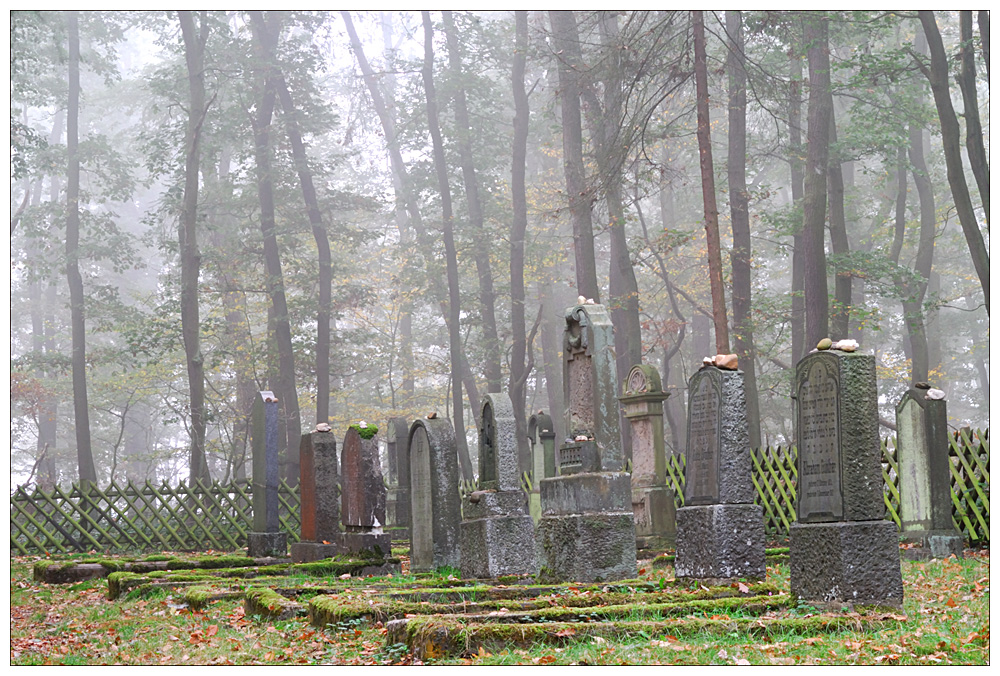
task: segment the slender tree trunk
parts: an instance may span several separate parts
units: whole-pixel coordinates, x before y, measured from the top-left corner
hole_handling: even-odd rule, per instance
[[[447,278],[449,293],[448,309],[452,379],[453,417],[458,447],[467,446],[464,421],[464,404],[462,396],[462,364],[460,314],[460,295],[456,249],[454,240],[452,208],[447,165],[440,130],[433,74],[433,28],[429,12],[423,10],[422,15],[424,31],[424,60],[422,74],[426,98],[429,131],[432,139],[435,172],[437,176],[442,205],[442,231],[445,249]],[[464,480],[471,481],[473,477],[472,467],[463,467]]]
[[[977,21],[979,25],[984,64],[986,68],[988,85],[990,74],[990,52],[989,47],[990,43],[989,28],[989,10],[978,11]]]
[[[836,152],[830,151],[828,162],[829,224],[831,240],[831,248],[835,258],[834,295],[830,326],[831,337],[838,339],[845,339],[849,337],[853,282],[850,267],[844,259],[850,254],[845,208],[845,191],[841,158]],[[835,147],[837,139],[835,112],[831,96],[829,101],[830,109],[830,144]]]
[[[942,142],[946,162],[948,179],[958,216],[984,296],[986,310],[989,315],[990,297],[989,256],[973,207],[962,164],[959,124],[952,105],[949,86],[947,57],[933,12],[921,10],[919,14],[930,52],[930,69],[921,63],[921,68],[931,84],[942,132]]]
[[[790,55],[789,122],[789,157],[792,203],[796,210],[803,203],[804,179],[801,113],[803,69],[802,65],[801,42],[797,32],[802,27],[797,20],[793,29],[793,45]],[[805,341],[804,251],[803,236],[801,226],[793,235],[791,314],[792,358],[792,368],[806,354]]]
[[[66,11],[68,33],[69,79],[67,117],[67,153],[68,169],[67,173],[66,264],[68,284],[70,293],[72,352],[72,380],[79,479],[82,486],[97,482],[96,468],[91,445],[86,368],[85,298],[82,278],[79,267],[79,247],[80,233],[79,200],[80,168],[78,131],[80,86],[80,52],[78,11]]]
[[[829,307],[825,247],[825,229],[830,120],[832,113],[829,96],[830,84],[830,68],[828,42],[828,19],[820,13],[810,13],[805,20],[804,40],[808,48],[809,81],[808,116],[808,148],[804,183],[803,244],[805,254],[803,264],[806,322],[805,338],[807,346],[813,346],[821,339],[829,336]]]
[[[182,333],[185,350],[190,398],[190,447],[189,470],[192,485],[197,480],[210,481],[210,475],[205,452],[206,425],[204,360],[200,347],[199,294],[198,289],[201,261],[197,238],[198,208],[198,194],[202,127],[207,110],[204,76],[204,52],[209,30],[205,12],[200,15],[200,28],[196,27],[194,13],[190,11],[177,11],[185,49],[190,100],[185,138],[185,180],[179,232],[181,271],[181,315]]]
[[[704,206],[706,241],[713,310],[716,352],[727,355],[730,351],[726,305],[722,273],[721,251],[714,177],[714,166],[711,147],[711,135],[705,37],[704,11],[692,11],[694,38],[694,67],[696,87],[697,133],[700,160],[702,191]]]
[[[455,121],[459,153],[474,248],[474,254],[479,282],[480,309],[485,357],[484,369],[488,392],[501,392],[501,371],[500,346],[495,307],[496,299],[490,262],[490,239],[486,233],[479,191],[479,183],[475,169],[472,150],[472,131],[466,99],[459,40],[451,11],[442,11],[448,48],[449,66],[456,85],[454,92]]]
[[[576,20],[573,11],[549,11],[554,46],[558,57],[558,76],[560,95],[564,169],[568,202],[573,231],[575,267],[577,288],[579,294],[600,304],[600,288],[597,281],[592,216],[593,191],[586,185],[583,155],[583,142],[578,75],[563,54],[574,54],[579,52],[580,44]]]
[[[971,167],[976,180],[988,229],[989,225],[989,192],[990,184],[988,159],[983,142],[984,136],[980,119],[976,83],[975,53],[973,43],[973,22],[972,11],[964,10],[960,12],[961,52],[960,50],[961,68],[958,80],[962,94],[966,127],[966,147]]]
[[[562,373],[562,342],[565,323],[562,314],[564,303],[560,303],[547,270],[546,270],[544,277],[537,282],[538,288],[539,303],[547,308],[553,308],[543,313],[543,319],[541,325],[542,370],[544,374],[549,414],[551,415],[557,442],[561,442],[566,431],[562,429],[563,416],[558,413],[565,410]]]

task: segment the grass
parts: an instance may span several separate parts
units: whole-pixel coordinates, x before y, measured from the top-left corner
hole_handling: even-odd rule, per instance
[[[424,661],[439,664],[525,665],[540,664],[685,664],[689,665],[880,664],[989,664],[989,551],[971,552],[962,560],[902,563],[905,595],[903,613],[867,627],[852,615],[841,616],[846,629],[818,629],[822,616],[808,605],[749,612],[736,602],[705,602],[705,591],[674,581],[672,566],[646,568],[636,580],[601,586],[569,585],[541,592],[536,600],[559,606],[568,599],[581,606],[572,621],[550,624],[560,628],[557,640],[479,647],[454,656],[427,657]],[[146,597],[107,599],[107,580],[91,580],[68,585],[51,585],[32,582],[32,558],[11,558],[11,665],[113,664],[117,665],[298,664],[409,664],[418,662],[404,644],[387,642],[387,617],[370,623],[349,612],[323,627],[312,626],[307,617],[270,621],[246,613],[242,596],[221,598],[194,609],[185,600],[186,589],[160,590]],[[453,569],[430,575],[413,575],[365,579],[293,576],[269,583],[276,589],[316,585],[336,590],[346,609],[375,596],[394,592],[459,589],[469,584]],[[680,613],[658,614],[637,604],[629,611],[627,598],[638,588],[635,598],[663,604],[669,592],[703,600]],[[780,560],[769,564],[764,589],[785,592],[788,588],[788,564]],[[538,605],[528,597],[506,603],[478,594],[488,612],[516,611],[517,602]],[[761,622],[780,621],[771,632],[749,629],[758,618]],[[413,616],[421,604],[399,601],[398,607]],[[294,600],[308,606],[311,593],[306,590]],[[535,620],[560,613],[532,610]],[[228,579],[201,584],[228,588]],[[588,597],[597,605],[588,608],[581,605]],[[615,606],[612,612],[600,611],[598,606]],[[613,631],[613,624],[628,631]]]

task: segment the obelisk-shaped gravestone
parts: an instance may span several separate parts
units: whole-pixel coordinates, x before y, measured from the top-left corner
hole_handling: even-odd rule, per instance
[[[541,515],[541,508],[539,484],[541,478],[555,477],[555,433],[552,418],[542,411],[529,417],[527,428],[532,457],[532,488],[529,498],[529,511],[536,525]]]
[[[676,511],[676,548],[675,573],[677,577],[717,580],[741,578],[763,579],[765,575],[765,537],[762,507],[753,503],[754,493],[743,372],[706,365],[693,375],[688,381],[688,447],[685,456],[685,477],[684,506]]]
[[[344,527],[340,543],[342,553],[353,554],[370,553],[385,558],[391,554],[391,540],[388,534],[384,533],[386,492],[381,470],[375,426],[361,422],[350,426],[346,434],[341,454],[341,517]]]
[[[604,305],[584,304],[567,309],[563,357],[566,429],[570,437],[557,453],[558,476],[539,480],[542,513],[536,532],[536,555],[541,577],[548,580],[578,581],[615,580],[636,576],[635,529],[631,504],[631,487],[629,474],[623,471],[612,326]]]
[[[479,435],[479,489],[468,496],[463,506],[464,518],[460,526],[461,570],[464,578],[492,578],[504,575],[527,575],[536,572],[534,556],[534,524],[527,508],[527,494],[521,489],[516,438],[516,426],[512,402],[506,393],[488,393],[483,397]]]
[[[340,538],[340,500],[338,463],[335,437],[328,424],[320,424],[314,432],[302,435],[302,442],[300,446],[300,506],[301,522],[300,541],[291,544],[291,557],[294,562],[310,562],[332,557],[338,553]]]
[[[897,525],[884,519],[885,510],[878,429],[878,405],[874,357],[854,352],[823,350],[808,355],[797,363],[794,389],[796,401],[796,430],[798,454],[797,521],[790,527],[790,590],[794,597],[813,604],[846,604],[902,606],[903,598]]]
[[[898,467],[902,541],[917,545],[900,552],[906,558],[916,560],[947,557],[953,554],[960,558],[964,555],[963,537],[954,524],[952,517],[951,478],[947,421],[947,405],[944,399],[944,392],[922,383],[905,392],[896,408],[897,435],[896,452]]]
[[[631,479],[632,501],[638,550],[660,551],[674,547],[676,538],[674,493],[666,484],[666,461],[663,425],[663,402],[669,395],[662,391],[659,374],[653,366],[635,365],[630,371],[624,385],[624,394],[620,399],[625,416],[632,428],[632,468]]]
[[[261,391],[254,400],[251,423],[253,506],[253,531],[248,534],[248,556],[253,557],[283,557],[287,555],[287,534],[280,532],[278,494],[279,473],[278,452],[278,402],[271,391]]]
[[[409,428],[404,417],[394,417],[388,421],[386,439],[389,468],[389,486],[387,494],[386,508],[387,530],[393,541],[405,541],[409,540],[410,518],[410,501]]]
[[[461,519],[461,506],[458,488],[459,482],[458,458],[453,425],[450,420],[431,414],[426,418],[417,420],[411,425],[409,436],[411,495],[411,535],[410,572],[428,572],[443,566],[459,567],[461,560],[459,541],[459,526]]]

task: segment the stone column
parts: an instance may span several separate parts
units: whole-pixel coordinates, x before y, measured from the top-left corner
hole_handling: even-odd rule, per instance
[[[663,403],[669,395],[662,391],[659,374],[654,367],[643,365],[632,366],[625,383],[624,394],[620,398],[625,416],[632,428],[632,468],[631,479],[632,501],[638,549],[657,553],[674,547],[676,538],[674,492],[666,484],[666,461],[663,424]]]
[[[411,537],[410,572],[428,572],[442,566],[459,567],[461,562],[459,542],[459,526],[461,519],[461,506],[458,488],[459,482],[458,458],[453,426],[450,420],[432,414],[427,418],[415,420],[409,431],[411,497]]]
[[[264,557],[285,557],[287,553],[287,533],[280,532],[278,495],[279,473],[278,442],[278,402],[272,391],[261,391],[255,399],[252,410],[251,442],[253,475],[253,531],[248,534],[248,555],[255,558]]]

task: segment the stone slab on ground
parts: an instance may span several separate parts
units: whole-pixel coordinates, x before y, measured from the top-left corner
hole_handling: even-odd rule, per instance
[[[247,552],[250,557],[283,557],[287,556],[287,534],[282,532],[250,532],[247,536]]]

